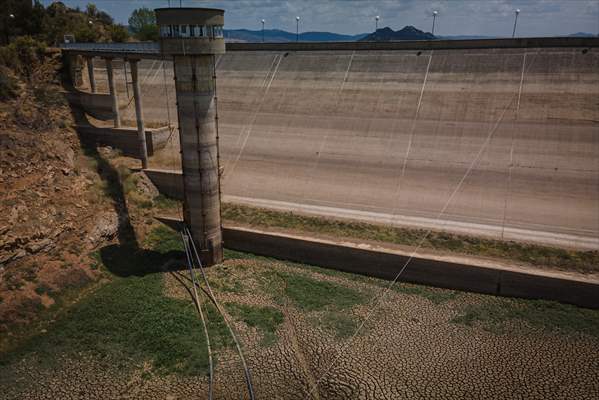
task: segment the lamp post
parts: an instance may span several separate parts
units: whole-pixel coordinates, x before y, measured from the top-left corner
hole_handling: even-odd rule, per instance
[[[262,28],[262,42],[266,41],[265,40],[265,31],[264,33],[265,20],[263,19],[261,20]]]
[[[9,44],[10,40],[10,30],[9,25],[12,25],[14,20],[15,20],[15,15],[11,13],[8,16],[8,20],[5,15],[4,17],[4,21],[3,25],[4,35],[5,44]]]
[[[519,12],[520,14],[520,9],[516,9],[515,12],[515,19],[513,29],[512,39],[513,38],[515,37],[517,23]]]
[[[380,16],[377,15],[375,18],[375,32],[378,31],[378,23],[380,19]]]
[[[300,41],[299,40],[299,23],[300,17],[298,16],[296,16],[296,42]]]
[[[436,18],[438,14],[438,11],[434,10],[433,13],[433,14],[432,32],[431,32],[433,36],[435,31],[435,26]]]

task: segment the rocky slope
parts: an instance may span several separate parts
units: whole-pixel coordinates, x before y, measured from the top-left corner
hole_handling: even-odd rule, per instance
[[[43,309],[52,305],[64,289],[84,286],[95,278],[95,271],[90,268],[89,254],[101,243],[114,237],[117,231],[118,219],[115,209],[106,196],[107,189],[98,172],[98,164],[94,157],[85,155],[73,126],[73,117],[61,91],[58,69],[60,63],[57,54],[49,55],[25,77],[10,69],[1,66],[0,74],[5,82],[14,82],[12,95],[0,102],[0,334],[16,323],[24,324],[30,321]]]

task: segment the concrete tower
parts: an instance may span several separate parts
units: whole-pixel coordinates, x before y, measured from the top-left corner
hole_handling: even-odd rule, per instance
[[[224,53],[225,47],[223,35],[224,11],[219,9],[195,8],[161,8],[155,10],[160,32],[160,45],[162,54],[173,58],[174,63],[175,79],[184,189],[184,221],[191,231],[203,264],[209,266],[222,261],[222,233],[221,228],[219,158],[215,95],[215,55]]]

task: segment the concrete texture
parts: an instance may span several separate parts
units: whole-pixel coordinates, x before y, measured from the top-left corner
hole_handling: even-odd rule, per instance
[[[584,276],[506,266],[490,261],[459,257],[424,256],[382,247],[348,242],[338,242],[300,235],[268,232],[256,229],[225,225],[223,229],[224,246],[229,249],[306,264],[390,280],[394,280],[400,273],[398,281],[421,284],[451,289],[502,296],[550,300],[591,308],[599,308],[599,281]],[[158,217],[158,220],[175,230],[180,230],[182,221],[176,218]]]
[[[114,121],[114,128],[120,128],[121,124],[120,111],[118,95],[114,81],[114,71],[113,60],[110,58],[105,58],[106,67],[108,83],[109,93],[111,97],[112,103],[112,109]]]
[[[271,257],[391,280],[395,279],[402,270],[399,281],[422,284],[452,289],[503,296],[551,300],[592,308],[599,308],[599,282],[591,280],[578,280],[565,278],[553,273],[524,271],[502,268],[498,266],[484,266],[457,262],[446,259],[434,259],[417,256],[410,259],[411,254],[386,249],[348,243],[340,243],[319,239],[279,233],[274,234],[258,230],[230,226],[222,228],[226,248]]]
[[[85,126],[78,126],[77,130],[82,140],[102,146],[109,146],[119,150],[125,155],[136,158],[141,159],[139,139],[139,134],[137,128],[116,128]],[[168,127],[156,129],[145,129],[147,153],[151,156],[155,151],[164,147],[170,135],[170,131]]]
[[[99,120],[103,120],[104,121],[113,119],[112,104],[112,99],[109,94],[93,93],[81,90],[73,89],[73,92],[67,94],[70,104],[81,107],[86,113]],[[125,110],[126,104],[121,103],[120,108]]]
[[[539,38],[510,38],[488,39],[444,40],[434,40],[430,41],[418,40],[387,42],[300,42],[278,43],[227,43],[227,51],[322,51],[326,52],[340,50],[351,51],[386,50],[452,50],[475,49],[540,48],[577,47],[599,47],[599,39],[595,38],[555,37],[550,38],[543,37]]]
[[[144,122],[143,103],[140,86],[138,70],[138,64],[139,60],[130,60],[129,63],[131,72],[136,116],[136,122],[138,133],[139,149],[139,153],[142,164],[142,168],[148,168],[148,156],[146,138],[146,134]]]
[[[203,265],[210,266],[223,261],[220,211],[220,187],[218,133],[216,114],[214,57],[210,55],[175,56],[176,92],[179,133],[181,144],[181,161],[183,176],[183,187],[184,218],[198,249]]]
[[[169,197],[179,200],[183,200],[183,177],[181,172],[177,171],[154,169],[146,169],[143,171],[156,187],[160,193]]]
[[[233,51],[218,58],[219,131],[224,169],[223,194],[235,197],[315,209],[339,210],[338,215],[362,217],[374,214],[393,220],[494,237],[599,249],[599,50],[595,48],[530,48],[524,49],[435,50]],[[170,63],[165,63],[167,75],[164,82],[160,61],[143,61],[139,75],[146,77],[142,89],[149,99],[145,104],[149,119],[166,121],[175,112]],[[158,169],[173,166],[162,153],[149,165]],[[178,144],[174,143],[168,155],[176,158]],[[168,98],[172,107],[164,106]]]

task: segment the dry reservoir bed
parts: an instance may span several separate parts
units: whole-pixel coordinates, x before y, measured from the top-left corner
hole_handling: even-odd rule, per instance
[[[390,282],[241,254],[228,252],[226,262],[207,271],[215,293],[234,322],[253,376],[256,399],[397,399],[401,398],[444,399],[462,398],[595,399],[599,390],[599,312],[555,303],[509,299],[397,283],[376,307],[373,300]],[[176,235],[162,227],[149,234],[147,250],[135,252],[115,246],[103,249],[99,255],[109,281],[25,344],[3,356],[0,365],[1,399],[186,399],[207,397],[207,354],[202,329],[190,299],[177,277],[186,271],[164,273],[157,267],[173,256],[179,245]],[[215,399],[247,398],[241,366],[222,321],[211,306],[207,306],[211,340],[215,357]],[[376,310],[353,340],[353,334],[371,310]]]

